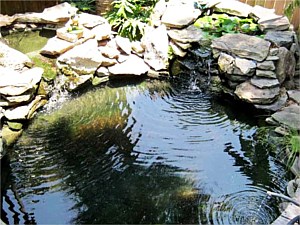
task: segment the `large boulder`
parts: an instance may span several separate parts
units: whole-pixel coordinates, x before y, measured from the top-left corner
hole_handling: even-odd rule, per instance
[[[167,32],[165,25],[162,25],[157,28],[155,28],[147,27],[145,34],[143,38],[143,44],[145,47],[144,59],[147,64],[151,67],[156,70],[164,70],[168,68],[169,64],[168,56],[169,46],[169,42]]]
[[[300,111],[300,106],[295,104],[291,105],[282,109],[282,110],[275,113],[271,116],[273,120],[277,121],[277,122],[294,130],[300,130],[300,117],[299,119]]]
[[[221,51],[236,55],[242,58],[252,59],[260,62],[267,58],[268,54],[269,54],[269,50],[271,43],[267,41],[257,37],[244,34],[225,34],[225,35],[212,41],[212,48]]]

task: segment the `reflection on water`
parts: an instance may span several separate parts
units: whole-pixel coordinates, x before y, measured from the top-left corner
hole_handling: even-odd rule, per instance
[[[2,199],[2,221],[11,223],[66,224],[147,223],[224,224],[268,224],[279,214],[274,199],[266,199],[266,190],[282,192],[287,179],[285,170],[266,149],[256,143],[253,137],[257,127],[251,116],[238,108],[228,107],[224,101],[216,102],[212,97],[198,89],[189,89],[188,82],[171,83],[154,81],[146,81],[136,85],[128,85],[124,87],[95,89],[65,102],[60,108],[37,115],[11,153],[9,166],[2,163],[1,185]]]

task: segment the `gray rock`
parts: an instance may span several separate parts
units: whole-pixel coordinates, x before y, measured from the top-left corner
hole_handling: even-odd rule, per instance
[[[275,70],[275,65],[273,61],[262,61],[264,62],[257,63],[257,68],[263,70],[273,70],[271,71]]]
[[[111,27],[108,23],[103,23],[103,24],[95,26],[91,31],[91,32],[95,37],[98,41],[100,41],[105,40],[110,38],[112,34]]]
[[[161,18],[165,11],[167,7],[167,2],[164,0],[159,0],[155,5],[153,9],[152,13],[150,17],[150,20],[152,24],[150,24],[157,27],[161,25]]]
[[[91,29],[96,27],[100,25],[102,25],[109,24],[107,20],[103,17],[98,15],[95,15],[87,13],[81,13],[78,15],[79,19],[79,24],[80,24],[87,28]]]
[[[249,77],[240,75],[226,74],[225,73],[225,77],[229,79],[230,81],[238,83],[241,83],[249,79]]]
[[[176,1],[170,1],[167,6],[167,7],[162,16],[161,21],[164,24],[168,27],[177,28],[182,28],[187,26],[194,22],[201,14],[201,12],[199,9],[195,9],[193,1],[178,0]]]
[[[282,109],[282,110],[275,113],[271,115],[272,118],[279,123],[290,128],[294,130],[300,130],[300,116],[299,118],[300,112],[300,106],[295,104],[291,105]]]
[[[295,73],[296,60],[293,54],[288,50],[284,47],[281,47],[280,46],[278,55],[279,59],[277,62],[276,67],[276,71],[277,77],[280,83],[282,84],[288,76],[289,79],[292,79]]]
[[[249,5],[238,1],[232,0],[219,0],[220,3],[215,5],[215,11],[225,13],[242,17],[248,17],[252,10],[252,6]]]
[[[191,25],[184,29],[170,29],[167,31],[170,38],[174,40],[182,43],[186,43],[199,42],[203,39],[204,39],[204,34],[202,30],[198,28],[193,25]]]
[[[274,47],[270,48],[269,55],[270,56],[277,56],[279,52],[279,49],[275,47],[275,49]]]
[[[258,20],[261,19],[263,20],[266,19],[279,18],[282,17],[275,14],[275,9],[270,9],[263,7],[259,5],[255,5],[252,9],[250,13],[250,16]]]
[[[293,100],[294,101],[299,104],[300,104],[300,90],[290,90],[286,93],[288,93],[289,99]]]
[[[257,69],[256,72],[256,76],[260,77],[271,78],[277,78],[276,73],[273,71],[261,70]]]
[[[242,58],[252,59],[260,62],[264,60],[268,56],[269,50],[271,43],[265,40],[256,37],[243,34],[225,34],[225,35],[212,41],[212,48],[222,51],[234,54]]]
[[[159,27],[154,29],[149,27],[148,26],[145,32],[143,39],[143,44],[145,47],[144,59],[147,64],[151,67],[156,70],[164,70],[168,68],[169,66],[168,54],[169,48],[169,44],[167,32],[166,28],[163,24]]]
[[[268,31],[266,34],[264,39],[271,42],[272,43],[279,47],[283,47],[290,48],[292,44],[294,41],[294,32],[290,31]]]
[[[266,104],[262,105],[257,104],[253,105],[258,109],[261,109],[275,112],[279,110],[284,107],[286,103],[288,98],[286,92],[287,91],[281,91],[281,92],[280,96],[276,99],[274,103],[270,104]],[[271,121],[267,122],[270,123],[270,122]],[[276,126],[276,123],[275,124]]]
[[[172,41],[171,40],[169,44],[172,49],[173,53],[178,56],[181,57],[183,57],[188,53],[182,49],[178,46]]]
[[[149,65],[145,64],[144,60],[137,56],[133,54],[129,56],[127,60],[122,63],[109,67],[108,69],[112,76],[113,75],[141,75],[147,73],[149,69]]]
[[[277,56],[270,55],[264,60],[269,61],[278,61],[279,59],[280,58],[276,55]]]
[[[235,62],[235,66],[240,72],[236,73],[242,75],[246,75],[250,76],[254,74],[256,66],[256,62],[252,60],[243,59],[238,57],[236,57]]]
[[[279,87],[275,87],[266,89],[261,89],[251,84],[250,81],[246,81],[241,84],[237,86],[235,92],[234,92],[240,99],[253,104],[268,104],[272,103],[276,100],[280,93],[280,89]]]
[[[279,87],[280,85],[279,81],[278,80],[278,79],[261,78],[257,77],[254,77],[250,79],[251,84],[259,88],[263,89],[268,88]]]
[[[218,64],[221,71],[226,73],[229,74],[233,74],[234,66],[234,61],[235,61],[234,57],[233,57],[229,55],[224,53],[220,53],[220,55],[218,59]]]
[[[287,17],[286,16],[282,16],[279,18],[263,18],[258,21],[258,23],[260,27],[261,30],[264,31],[270,30],[281,31],[288,30],[290,26],[290,23]]]

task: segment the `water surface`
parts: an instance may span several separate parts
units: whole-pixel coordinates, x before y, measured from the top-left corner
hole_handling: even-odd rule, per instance
[[[76,223],[80,224],[135,223],[234,224],[269,224],[278,216],[277,201],[266,197],[266,191],[283,192],[288,178],[285,169],[268,150],[255,141],[255,133],[258,127],[257,118],[239,106],[221,99],[217,100],[198,88],[190,88],[190,81],[171,82],[145,81],[138,84],[116,87],[96,88],[67,100],[58,108],[38,114],[15,146],[9,157],[11,162],[2,171],[2,220],[11,223],[65,224]]]

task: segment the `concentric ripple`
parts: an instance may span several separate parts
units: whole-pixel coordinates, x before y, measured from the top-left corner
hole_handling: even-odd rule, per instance
[[[208,201],[201,197],[199,205],[206,205],[198,208],[202,209],[199,212],[200,221],[208,222],[206,224],[237,224],[241,225],[258,224],[270,224],[277,218],[278,212],[276,209],[274,199],[270,199],[272,198],[266,194],[266,190],[256,187],[252,187],[247,190],[240,191],[235,193],[224,195],[216,197],[211,197]]]

